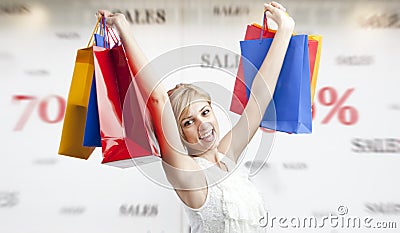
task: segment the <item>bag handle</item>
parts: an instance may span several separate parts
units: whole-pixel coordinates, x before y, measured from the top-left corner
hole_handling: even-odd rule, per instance
[[[113,29],[113,28],[106,27],[108,28],[106,28],[108,33],[108,34],[112,39],[114,43],[115,44],[119,44],[119,40],[120,41],[116,35]]]
[[[91,47],[89,46],[94,43],[94,35],[97,30],[98,30],[101,18],[102,17],[99,17],[95,26],[92,33],[89,41],[87,45],[87,47]]]
[[[262,40],[262,37],[264,33],[265,29],[265,27],[268,27],[267,23],[266,10],[265,10],[263,14],[263,20],[262,29],[260,35],[260,40]]]
[[[106,47],[107,48],[111,47],[110,46],[108,37],[111,37],[114,43],[117,44],[121,41],[118,38],[118,37],[114,31],[113,28],[109,28],[106,24],[106,19],[103,17],[99,17],[93,30],[89,41],[87,45],[87,47],[91,47],[89,46],[94,45],[94,34],[98,31],[100,26],[100,35],[104,37],[104,40]]]
[[[104,16],[102,19],[101,30],[102,35],[104,38],[105,47],[109,49],[110,49],[111,43],[110,37],[113,40],[114,44],[118,44],[119,42],[119,40],[114,31],[114,30],[106,25],[106,19]]]
[[[106,20],[105,17],[102,17],[102,32],[103,32],[102,36],[104,37],[104,41],[105,47],[109,49],[110,47],[109,41],[108,40],[108,36],[107,32],[108,32],[106,24]]]
[[[263,35],[266,30],[267,30],[271,32],[276,33],[276,30],[269,29],[268,26],[266,14],[267,11],[265,9],[263,17],[263,23],[261,28],[262,30],[261,29],[260,40],[264,39],[263,38]],[[286,12],[285,11],[286,15],[288,15],[288,16],[290,15]],[[254,25],[257,26],[259,25]],[[295,34],[294,32],[293,35]]]

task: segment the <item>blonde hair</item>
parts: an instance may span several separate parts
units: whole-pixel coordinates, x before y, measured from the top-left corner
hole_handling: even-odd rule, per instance
[[[168,93],[171,104],[181,136],[182,137],[184,136],[180,124],[180,120],[183,114],[187,112],[191,104],[196,101],[207,101],[211,105],[211,98],[209,94],[201,88],[192,84],[177,84],[176,87],[168,91]]]

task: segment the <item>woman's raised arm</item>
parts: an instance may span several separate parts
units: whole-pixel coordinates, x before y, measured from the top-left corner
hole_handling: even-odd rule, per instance
[[[238,122],[226,136],[221,141],[219,148],[221,152],[225,153],[236,162],[244,149],[248,144],[258,129],[266,109],[272,98],[285,55],[294,29],[294,20],[286,14],[286,9],[278,3],[274,2],[263,5],[266,11],[267,17],[277,22],[278,28],[268,52],[255,78],[251,87],[251,94],[248,103],[245,108],[243,113]]]
[[[177,189],[188,189],[193,188],[188,186],[196,185],[194,181],[188,184],[189,176],[194,173],[182,172],[185,170],[196,170],[197,166],[194,160],[189,157],[185,152],[177,126],[176,121],[167,92],[160,83],[160,78],[155,69],[148,67],[148,60],[135,39],[132,29],[124,15],[119,13],[114,14],[105,10],[99,10],[99,14],[105,17],[108,25],[114,28],[118,31],[122,44],[123,44],[130,68],[141,91],[144,98],[148,100],[147,105],[152,118],[156,134],[160,147],[162,157],[164,170],[170,183]],[[205,179],[200,179],[201,184],[196,187],[204,186]]]

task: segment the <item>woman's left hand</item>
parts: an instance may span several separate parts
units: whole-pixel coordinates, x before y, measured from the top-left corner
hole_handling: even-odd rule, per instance
[[[278,26],[278,30],[281,29],[285,29],[293,31],[294,29],[295,23],[293,19],[286,12],[286,8],[285,8],[280,4],[276,2],[272,2],[270,3],[265,3],[264,6],[264,10],[266,11],[267,17],[271,19],[276,22]]]

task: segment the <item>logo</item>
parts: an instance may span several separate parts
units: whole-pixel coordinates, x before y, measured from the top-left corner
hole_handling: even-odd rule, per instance
[[[244,163],[244,166],[248,169],[250,169],[252,166],[265,169],[269,168],[271,166],[268,164],[264,162],[266,161],[253,160],[255,161],[248,161]]]
[[[343,56],[338,56],[336,59],[336,64],[339,65],[358,66],[366,66],[370,65],[374,63],[374,57],[370,55],[341,55]]]
[[[359,25],[363,28],[400,28],[400,15],[396,13],[378,13],[373,15],[367,16],[364,18],[360,18],[359,21]]]
[[[304,170],[308,168],[306,163],[298,162],[293,162],[287,163],[287,162],[282,164],[284,169],[295,170]]]
[[[30,76],[49,76],[50,74],[50,72],[46,70],[42,69],[33,69],[31,70],[26,70],[25,73]]]
[[[206,53],[201,55],[201,67],[210,68],[215,67],[219,68],[228,69],[238,68],[240,59],[240,55],[236,54],[233,55],[232,53],[228,54],[208,54]]]
[[[0,61],[11,60],[13,57],[10,53],[6,52],[0,51]]]
[[[21,15],[30,13],[30,10],[28,6],[21,4],[15,4],[11,5],[0,5],[0,15]]]
[[[165,24],[166,22],[166,13],[165,9],[151,9],[148,8],[144,9],[135,9],[131,11],[129,10],[115,10],[112,12],[117,13],[123,13],[125,16],[128,22],[132,24],[146,25],[157,24]]]
[[[249,7],[239,6],[234,6],[230,5],[228,6],[214,6],[213,10],[213,14],[217,16],[241,16],[248,15],[249,13]]]
[[[156,204],[134,204],[130,205],[126,204],[122,204],[120,208],[120,215],[124,216],[141,217],[156,217],[158,214],[158,205]]]
[[[365,207],[367,212],[374,214],[378,214],[395,215],[393,214],[398,215],[400,214],[400,203],[394,203],[390,202],[386,203],[370,203],[368,202],[364,204]]]
[[[85,208],[84,206],[65,206],[67,207],[62,207],[60,210],[60,214],[67,215],[79,215],[84,213],[86,209]]]
[[[393,110],[397,110],[398,112],[400,109],[400,104],[391,104],[390,106],[389,104],[389,109]]]
[[[394,138],[377,138],[371,139],[355,138],[351,140],[351,141],[352,148],[350,149],[354,152],[359,153],[400,153],[400,139]]]
[[[18,192],[12,192],[0,191],[0,208],[8,208],[16,206],[19,203]]]
[[[35,159],[33,162],[33,164],[40,165],[53,165],[57,163],[59,161],[55,158],[37,158],[39,159]]]
[[[60,39],[71,40],[75,39],[79,39],[80,37],[80,36],[78,33],[74,32],[56,32],[56,37]]]
[[[317,218],[323,218],[323,217],[335,214],[335,212],[324,210],[316,210],[318,211],[314,211],[312,212],[312,216],[313,216]]]

